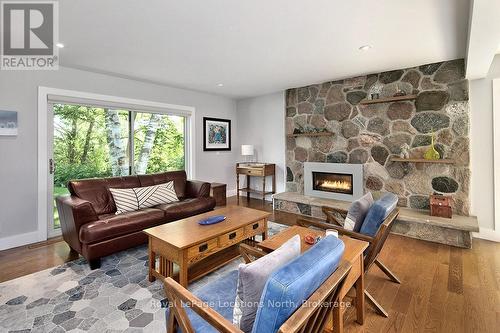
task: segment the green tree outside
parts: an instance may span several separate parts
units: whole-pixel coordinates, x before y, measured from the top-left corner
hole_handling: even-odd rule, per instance
[[[55,104],[54,109],[54,141],[53,152],[56,168],[54,176],[54,197],[69,193],[66,187],[69,180],[76,179],[108,177],[128,174],[130,163],[135,163],[136,173],[151,173],[175,170],[183,170],[185,166],[184,145],[184,117],[159,114],[132,112],[125,110],[112,110],[75,105],[64,104]],[[133,117],[134,128],[133,141],[129,139],[129,117]],[[59,227],[59,221],[55,207],[54,216],[55,228]],[[129,158],[130,144],[134,144],[134,157]]]

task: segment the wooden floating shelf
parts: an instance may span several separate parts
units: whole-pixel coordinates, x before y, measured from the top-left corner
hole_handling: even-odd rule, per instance
[[[318,132],[316,133],[301,133],[289,134],[288,137],[296,137],[309,136],[313,137],[320,136],[332,136],[335,134],[331,132]]]
[[[404,96],[384,97],[385,98],[371,99],[365,99],[361,101],[360,100],[360,104],[372,104],[385,103],[397,101],[413,100],[416,99],[417,95],[404,95]]]
[[[421,163],[440,164],[455,164],[455,160],[451,159],[445,159],[431,160],[420,158],[422,159],[413,158],[407,159],[405,158],[391,157],[390,161],[398,162],[402,162]]]

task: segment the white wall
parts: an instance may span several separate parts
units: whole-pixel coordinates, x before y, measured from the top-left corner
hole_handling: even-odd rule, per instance
[[[470,86],[471,138],[471,213],[478,216],[481,231],[479,236],[492,239],[497,237],[500,241],[500,230],[494,230],[494,182],[493,174],[494,170],[493,161],[493,109],[492,80],[496,78],[500,78],[500,55],[497,55],[494,59],[493,63],[486,78],[477,80],[470,81]]]
[[[196,108],[195,175],[197,179],[227,183],[229,189],[235,189],[234,165],[239,153],[239,148],[234,141],[232,152],[202,152],[202,116],[226,118],[232,119],[233,133],[237,133],[236,110],[236,102],[229,98],[197,92],[146,83],[68,68],[61,68],[57,71],[0,71],[0,110],[18,111],[19,133],[17,137],[0,137],[0,249],[9,244],[22,245],[18,242],[28,243],[34,241],[29,236],[37,229],[37,110],[38,86],[42,86],[147,100],[159,102],[192,106]]]
[[[239,145],[244,144],[251,144],[255,146],[258,162],[276,163],[276,178],[277,192],[283,192],[285,189],[285,129],[285,103],[284,92],[280,92],[241,100],[237,101],[237,123],[239,124],[238,135]],[[254,180],[252,184],[253,188],[262,189],[262,182],[259,180]],[[271,181],[266,180],[266,189],[271,189]],[[240,155],[238,161],[246,160]],[[238,146],[238,154],[240,154],[240,146]]]

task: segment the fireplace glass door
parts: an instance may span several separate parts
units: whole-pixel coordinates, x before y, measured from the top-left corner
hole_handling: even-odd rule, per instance
[[[316,172],[312,171],[313,179],[313,190],[346,194],[353,195],[353,175],[351,174],[336,173],[320,172]]]

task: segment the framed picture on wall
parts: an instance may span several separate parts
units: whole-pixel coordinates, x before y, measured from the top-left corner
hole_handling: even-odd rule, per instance
[[[203,134],[204,140],[203,151],[231,151],[231,120],[227,119],[223,119],[215,118],[203,117]]]
[[[0,136],[17,136],[18,132],[18,125],[17,112],[15,111],[4,111],[0,110]]]

